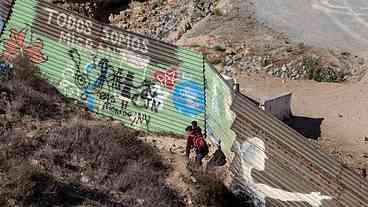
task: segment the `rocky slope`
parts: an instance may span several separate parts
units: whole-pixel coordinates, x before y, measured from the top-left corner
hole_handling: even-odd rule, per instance
[[[63,1],[55,1],[58,5],[111,24],[127,30],[135,32],[182,46],[189,47],[202,52],[210,63],[214,64],[219,71],[236,78],[241,72],[249,72],[267,74],[271,76],[287,79],[313,79],[317,81],[344,81],[349,80],[360,81],[366,73],[368,67],[363,58],[353,55],[348,52],[311,47],[299,42],[292,41],[286,35],[276,32],[257,20],[255,16],[255,0],[156,0],[134,1],[125,1],[71,0]]]

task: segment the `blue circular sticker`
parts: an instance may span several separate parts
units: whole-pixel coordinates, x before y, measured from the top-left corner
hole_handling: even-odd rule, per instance
[[[193,81],[189,80],[182,80],[184,81],[179,81],[175,86],[172,96],[172,100],[177,111],[178,111],[186,116],[190,117],[194,117],[199,114],[204,112],[204,110],[205,104],[203,87],[199,84]]]

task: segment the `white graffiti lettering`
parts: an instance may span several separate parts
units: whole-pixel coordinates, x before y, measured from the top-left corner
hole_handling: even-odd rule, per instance
[[[48,24],[54,24],[56,23],[59,27],[68,29],[68,30],[72,31],[76,31],[80,33],[84,33],[86,35],[90,35],[92,34],[91,30],[92,22],[88,21],[83,20],[85,19],[75,17],[74,15],[68,15],[64,13],[62,13],[50,8],[42,8],[47,11],[49,15],[48,18]]]
[[[112,44],[119,47],[130,49],[144,53],[148,53],[148,40],[134,36],[110,29],[109,27],[104,27],[102,31],[103,31],[104,36],[102,40]]]
[[[60,31],[59,42],[62,43],[66,43],[66,45],[71,46],[82,45],[86,47],[87,48],[91,48],[93,47],[93,43],[91,39],[85,38],[80,36],[76,36],[75,33],[76,32],[68,32]]]

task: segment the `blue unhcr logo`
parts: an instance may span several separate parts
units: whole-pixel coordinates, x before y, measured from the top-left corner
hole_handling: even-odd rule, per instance
[[[205,112],[204,111],[205,104],[204,103],[204,93],[203,89],[201,85],[193,81],[189,80],[182,80],[184,81],[179,81],[176,85],[172,95],[172,99],[176,110],[188,117],[194,117],[201,113]]]

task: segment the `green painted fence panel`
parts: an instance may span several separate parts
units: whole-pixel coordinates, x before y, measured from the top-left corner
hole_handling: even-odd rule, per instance
[[[232,144],[236,137],[236,134],[230,129],[235,119],[235,113],[232,112],[230,108],[231,107],[233,98],[231,89],[222,78],[215,69],[213,69],[211,65],[205,64],[206,106],[206,121],[207,135],[212,138],[217,142],[221,139],[221,146],[224,152],[227,154],[231,151]]]
[[[109,116],[121,121],[131,127],[151,131],[168,131],[183,134],[186,126],[193,120],[197,120],[204,129],[205,105],[203,66],[203,59],[202,54],[151,39],[110,26],[99,23],[62,9],[41,0],[16,0],[13,9],[11,17],[7,23],[0,49],[2,60],[10,63],[18,54],[26,55],[34,64],[38,65],[43,76],[63,94],[82,101],[88,109],[102,115]]]

